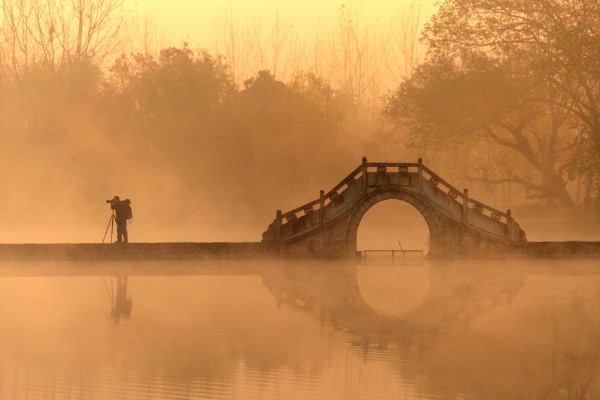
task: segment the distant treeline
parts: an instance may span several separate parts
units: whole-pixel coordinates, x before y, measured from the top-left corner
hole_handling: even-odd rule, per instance
[[[60,203],[61,192],[71,199],[88,200],[114,195],[105,191],[107,187],[137,187],[137,195],[164,201],[173,196],[190,201],[235,202],[272,209],[275,195],[281,208],[310,200],[358,165],[363,154],[388,161],[410,161],[424,155],[427,164],[458,186],[478,188],[481,200],[492,200],[499,206],[536,199],[573,209],[577,202],[598,197],[600,185],[600,38],[600,4],[591,0],[446,0],[422,32],[422,45],[428,53],[419,63],[406,60],[396,88],[380,99],[376,108],[359,93],[367,75],[345,80],[297,69],[284,82],[268,70],[256,71],[241,84],[230,59],[185,45],[162,49],[157,57],[144,52],[118,56],[119,22],[113,17],[123,4],[116,0],[65,3],[37,0],[2,1],[2,33],[0,67],[0,152],[5,165],[0,174],[10,203],[43,198]],[[407,48],[416,51],[416,43],[406,44],[397,57],[408,57]],[[369,63],[373,69],[378,52],[371,43]],[[356,29],[347,15],[340,26],[348,31]],[[339,57],[360,66],[363,59]],[[98,12],[85,14],[85,7],[96,7]]]
[[[105,74],[96,65],[80,63],[53,72],[42,67],[31,69],[24,78],[3,83],[2,129],[3,159],[13,167],[3,169],[4,179],[12,193],[22,192],[21,201],[30,195],[55,198],[61,191],[85,200],[106,197],[106,188],[115,186],[128,187],[145,186],[159,198],[174,196],[192,203],[199,198],[245,204],[260,204],[276,191],[279,198],[311,195],[316,197],[321,180],[342,178],[347,169],[360,163],[360,153],[354,153],[343,134],[352,102],[332,93],[332,89],[322,80],[311,74],[299,74],[288,84],[276,80],[267,70],[260,72],[240,89],[233,82],[229,68],[221,59],[202,52],[196,54],[185,47],[163,49],[158,60],[143,55],[121,56]]]

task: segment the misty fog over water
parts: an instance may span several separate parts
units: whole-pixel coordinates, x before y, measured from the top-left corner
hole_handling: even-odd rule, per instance
[[[474,230],[470,215],[494,224],[493,238],[507,253],[537,241],[600,241],[600,3],[596,0],[348,0],[173,1],[153,0],[0,0],[0,399],[576,399],[600,399],[600,263],[596,259],[452,258],[445,252],[460,242],[460,254],[472,253],[488,232]],[[354,250],[354,231],[334,227],[355,204],[327,216],[324,210],[344,203],[344,190],[359,182],[351,172],[362,164],[362,197],[383,190],[405,190],[387,176],[413,177],[414,196],[423,197],[424,178],[435,196],[452,205],[456,218],[433,232],[415,206],[395,200],[383,200],[366,211],[357,230],[357,250],[371,251],[376,257],[351,260],[260,258],[248,260],[123,260],[119,257],[202,257],[245,249],[262,254],[331,228],[331,235],[299,247],[298,255],[320,249]],[[130,245],[100,244],[112,218],[109,198],[131,199],[133,221],[128,223]],[[570,256],[579,250],[597,258],[597,244],[550,244],[541,250]],[[50,255],[112,261],[8,261],[2,257],[42,259]],[[435,260],[427,257],[432,240],[455,230]],[[1,246],[8,243],[98,243],[90,246]],[[367,164],[384,178],[369,187]],[[223,244],[159,245],[155,242],[229,242]],[[424,200],[421,213],[437,206]],[[281,224],[287,224],[289,236],[281,237]]]
[[[598,396],[600,284],[596,263],[584,261],[456,261],[404,267],[367,267],[344,263],[262,261],[243,262],[43,263],[4,264],[0,269],[0,316],[4,322],[0,331],[0,391],[2,398],[88,398],[349,399],[437,399],[594,398]]]
[[[279,209],[286,211],[315,199],[358,166],[364,154],[370,161],[413,162],[422,156],[426,165],[460,190],[467,187],[478,200],[503,211],[511,209],[516,220],[536,219],[526,224],[530,240],[565,240],[570,233],[583,240],[598,239],[598,145],[600,141],[598,103],[598,5],[590,0],[506,2],[508,13],[481,0],[447,0],[433,7],[432,1],[331,3],[261,2],[254,7],[240,2],[184,4],[135,3],[119,0],[85,1],[5,0],[0,3],[0,178],[3,183],[0,217],[10,229],[0,231],[0,242],[97,242],[109,213],[103,201],[116,195],[133,200],[134,213],[133,241],[256,241]],[[546,35],[529,37],[540,25],[549,27]],[[172,29],[186,40],[172,39],[162,33]],[[191,17],[199,27],[183,35]],[[516,29],[522,22],[531,29]]]

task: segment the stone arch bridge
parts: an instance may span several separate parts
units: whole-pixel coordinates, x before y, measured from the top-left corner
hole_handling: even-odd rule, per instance
[[[282,255],[329,257],[339,258],[352,257],[356,254],[357,230],[363,215],[374,205],[382,201],[393,199],[404,201],[414,206],[423,216],[429,228],[431,241],[430,256],[502,253],[509,252],[513,246],[526,242],[525,233],[513,219],[510,210],[504,212],[470,198],[467,189],[459,191],[424,165],[421,158],[417,163],[370,163],[363,157],[362,164],[328,192],[321,191],[319,198],[285,213],[278,210],[274,221],[263,234],[262,243],[271,246]]]

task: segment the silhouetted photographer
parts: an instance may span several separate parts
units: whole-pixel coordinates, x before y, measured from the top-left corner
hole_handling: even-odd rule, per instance
[[[132,217],[131,201],[127,199],[121,201],[118,195],[111,200],[106,201],[111,204],[111,209],[115,211],[114,217],[117,225],[117,240],[115,243],[128,243],[127,220],[131,219]]]

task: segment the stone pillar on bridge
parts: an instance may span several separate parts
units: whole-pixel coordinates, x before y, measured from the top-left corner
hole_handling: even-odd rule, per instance
[[[324,206],[325,199],[324,194],[324,190],[320,190],[320,202],[319,219],[320,225],[323,225],[325,221],[325,204]]]
[[[368,180],[367,175],[368,177],[367,170],[367,158],[363,156],[362,161],[362,191],[363,195],[367,195],[368,185]]]
[[[282,212],[281,210],[277,210],[276,215],[276,240],[278,244],[281,240],[281,236],[282,216]]]
[[[468,214],[469,208],[468,204],[469,200],[468,189],[464,188],[463,191],[463,202],[462,221],[465,224],[469,223],[468,222]]]
[[[512,218],[511,210],[509,209],[508,208],[506,214],[507,226],[507,230],[508,240],[512,240],[513,236],[514,228],[514,221]]]
[[[423,194],[423,162],[422,158],[418,158],[418,180],[417,178],[418,184],[418,190],[420,194]]]

